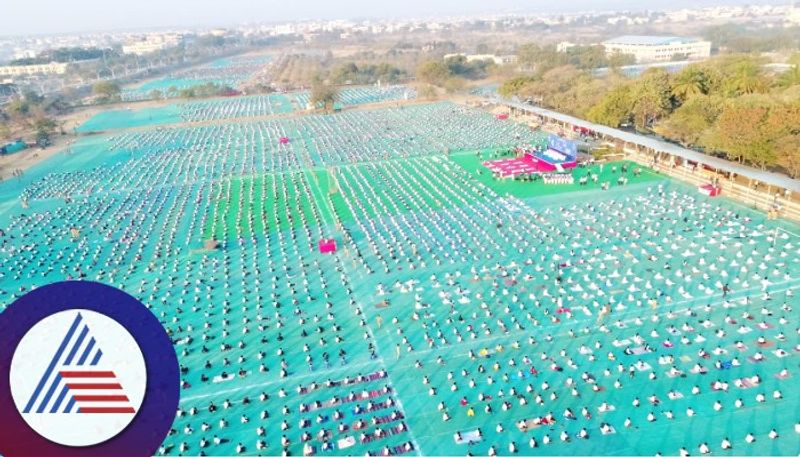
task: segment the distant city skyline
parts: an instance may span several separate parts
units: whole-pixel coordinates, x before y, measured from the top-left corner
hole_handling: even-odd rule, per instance
[[[144,0],[116,2],[104,0],[42,0],[20,1],[15,0],[3,5],[4,20],[0,35],[31,35],[178,27],[222,27],[245,23],[311,20],[412,18],[454,15],[501,13],[551,14],[617,10],[668,10],[726,5],[786,5],[791,1],[739,0],[681,0],[659,1],[625,0],[575,0],[563,3],[541,0],[405,0],[401,2],[392,2],[369,0],[296,0],[292,2],[279,2],[275,0]]]

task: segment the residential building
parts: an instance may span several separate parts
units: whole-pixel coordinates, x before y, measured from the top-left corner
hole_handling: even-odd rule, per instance
[[[8,76],[12,77],[19,76],[27,76],[41,74],[47,75],[54,74],[65,74],[68,64],[66,63],[51,62],[47,64],[17,65],[0,66],[0,76]]]
[[[706,58],[710,56],[711,42],[692,38],[671,36],[638,36],[628,35],[611,39],[602,43],[607,54],[621,53],[634,55],[638,63],[671,61],[677,56],[682,60],[693,60]]]
[[[156,52],[179,45],[183,38],[177,34],[160,34],[158,35],[148,35],[139,39],[129,42],[122,46],[122,50],[124,54],[144,55]]]

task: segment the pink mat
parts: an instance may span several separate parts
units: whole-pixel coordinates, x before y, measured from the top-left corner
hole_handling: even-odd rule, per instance
[[[521,158],[503,159],[483,162],[483,165],[493,172],[499,174],[501,177],[514,176],[522,174],[528,174],[554,171],[555,167],[548,163],[526,154]]]
[[[336,252],[336,243],[335,239],[323,239],[319,241],[318,247],[320,253],[331,253]]]
[[[544,173],[553,172],[557,170],[556,165],[526,152],[523,157],[518,158],[504,159],[483,162],[483,165],[493,172],[498,174],[502,177],[514,176],[523,174]],[[577,162],[565,162],[560,165],[565,171],[577,167]]]
[[[721,188],[708,184],[701,186],[699,186],[698,190],[703,194],[711,197],[715,197],[719,195],[721,192]]]

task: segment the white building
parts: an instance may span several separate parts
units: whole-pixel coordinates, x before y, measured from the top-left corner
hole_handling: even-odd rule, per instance
[[[16,66],[0,66],[0,76],[8,76],[12,77],[17,76],[26,76],[40,74],[65,74],[68,64],[64,63],[51,62],[47,64],[22,65]]]
[[[516,55],[505,55],[483,54],[474,54],[455,53],[443,55],[445,60],[454,57],[462,56],[466,58],[466,61],[470,63],[476,61],[490,60],[497,65],[515,64],[518,59]]]
[[[571,49],[577,46],[576,44],[568,41],[561,41],[563,42],[559,42],[556,46],[556,51],[560,53],[565,53]]]
[[[163,34],[159,35],[149,35],[140,39],[129,42],[122,46],[122,50],[123,54],[128,54],[143,55],[156,52],[179,45],[182,39],[181,35],[175,34]]]
[[[675,55],[681,56],[683,60],[689,60],[709,58],[712,44],[708,41],[703,41],[692,38],[669,36],[622,36],[603,42],[606,53],[610,55],[616,53],[631,54],[635,56],[637,63],[668,61],[672,60]]]
[[[16,59],[35,58],[38,53],[36,50],[30,49],[26,49],[22,50],[16,49],[18,50],[14,50],[14,58]]]

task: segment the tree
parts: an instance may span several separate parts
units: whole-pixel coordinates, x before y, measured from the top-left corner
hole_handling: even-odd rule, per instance
[[[533,70],[540,74],[555,67],[566,65],[569,63],[568,56],[564,53],[557,52],[554,46],[542,47],[534,43],[520,45],[517,49],[518,63],[522,69]]]
[[[521,96],[541,100],[541,104],[557,109],[565,108],[559,103],[561,95],[571,89],[577,84],[584,82],[590,79],[585,73],[570,65],[553,68],[548,70],[539,76],[531,77],[531,82],[525,84],[519,92]]]
[[[45,112],[54,114],[59,115],[66,113],[70,109],[70,105],[64,96],[58,94],[51,97],[49,96],[43,100],[42,105]]]
[[[636,128],[642,130],[651,128],[654,122],[666,115],[672,110],[671,97],[671,88],[669,82],[669,74],[665,71],[661,69],[650,69],[645,72],[635,84],[634,89],[634,97],[632,113]]]
[[[350,62],[339,66],[332,71],[330,77],[331,81],[337,84],[372,84],[378,81],[392,83],[397,81],[406,73],[401,69],[387,63],[371,64],[359,66],[355,62]]]
[[[795,64],[787,70],[782,73],[778,78],[778,84],[782,87],[790,87],[796,85],[800,85],[800,64]]]
[[[418,80],[425,83],[441,86],[450,76],[450,72],[447,66],[441,62],[430,60],[419,65],[416,72]]]
[[[567,53],[569,59],[569,63],[580,69],[592,69],[610,66],[604,46],[599,45],[593,46],[576,46],[568,50]]]
[[[591,78],[587,81],[580,80],[561,97],[553,102],[566,111],[580,117],[585,118],[589,109],[593,106],[598,104],[605,96],[609,92],[621,84],[612,76],[601,79],[593,79]]]
[[[436,97],[437,93],[435,87],[429,84],[420,85],[417,89],[418,94],[421,99],[431,99]]]
[[[638,130],[650,130],[686,146],[706,149],[710,153],[724,154],[730,159],[764,168],[779,166],[788,172],[796,174],[796,167],[799,161],[797,139],[800,135],[800,84],[795,84],[795,75],[790,74],[772,84],[771,78],[762,71],[763,59],[739,55],[723,55],[704,62],[695,64],[672,76],[660,69],[653,69],[629,79],[613,73],[600,79],[571,65],[555,67],[539,65],[535,74],[507,78],[498,90],[504,97],[516,96],[534,99],[543,106],[613,127],[617,127],[633,122]],[[546,49],[531,45],[518,48],[531,62],[547,53]],[[800,64],[799,55],[788,60],[793,65]]]
[[[334,70],[331,74],[331,79],[337,83],[341,84],[345,84],[352,83],[358,78],[359,74],[359,68],[354,62],[350,62],[340,66]]]
[[[23,97],[25,102],[30,105],[39,105],[44,101],[44,97],[33,91],[29,90],[24,92]]]
[[[758,136],[757,127],[765,115],[765,110],[746,109],[729,104],[723,111],[716,125],[713,133],[707,142],[708,147],[724,151],[729,159],[742,163],[747,156],[748,150],[757,142],[756,137]],[[741,126],[739,121],[744,122]]]
[[[777,148],[778,162],[788,173],[794,179],[800,178],[800,135],[796,134],[788,135],[779,139]]]
[[[192,87],[188,87],[190,88],[181,89],[179,92],[179,96],[182,98],[195,98],[197,95],[197,91]]]
[[[781,138],[792,132],[792,115],[792,110],[782,106],[770,99],[760,96],[742,97],[727,103],[718,119],[713,132],[709,139],[709,146],[725,152],[730,159],[742,162],[748,162],[763,169],[768,166],[776,163],[777,155],[776,148]]]
[[[605,86],[606,80],[596,80],[586,73],[570,66],[554,68],[543,75],[542,82],[534,85],[544,105],[550,106],[554,109],[572,114],[582,113],[589,107],[599,102],[608,90]]]
[[[48,145],[52,134],[57,126],[57,123],[53,119],[45,117],[41,117],[34,120],[33,127],[35,131],[36,135],[37,141],[40,145]]]
[[[393,83],[398,81],[402,78],[407,77],[406,71],[398,67],[385,63],[381,63],[373,67],[374,69],[374,79],[380,80],[380,81]],[[369,81],[370,83],[375,81]]]
[[[630,85],[622,85],[606,94],[601,101],[587,112],[587,117],[590,121],[610,126],[615,128],[630,121],[632,115],[633,101]]]
[[[31,105],[22,98],[15,98],[6,106],[6,110],[9,115],[13,119],[18,122],[22,122],[24,118],[30,113]]]
[[[465,84],[464,79],[457,77],[451,77],[445,81],[443,86],[447,92],[451,94],[456,93],[460,91],[464,88]]]
[[[93,85],[92,90],[94,94],[98,96],[101,100],[106,101],[118,100],[121,93],[121,89],[118,84],[112,81],[99,81]]]
[[[673,79],[671,93],[681,103],[695,96],[706,94],[709,92],[711,82],[709,74],[698,67],[694,66],[690,66],[676,74]]]
[[[504,97],[509,98],[515,95],[519,95],[522,88],[537,81],[538,78],[530,76],[518,76],[504,81],[498,89],[499,94]]]
[[[334,104],[338,97],[338,93],[335,87],[325,84],[318,78],[316,78],[311,87],[310,102],[316,107],[322,106],[324,110],[329,112],[333,110]]]
[[[608,67],[613,69],[617,69],[623,66],[632,65],[636,63],[636,59],[634,55],[616,52],[607,57],[608,61]]]
[[[537,45],[532,43],[528,43],[519,46],[516,50],[517,61],[521,68],[528,70],[533,69],[538,61],[538,56],[541,48]]]
[[[654,129],[658,134],[677,141],[683,145],[689,147],[699,145],[704,137],[713,126],[722,111],[722,100],[718,97],[700,94],[691,98],[678,108],[666,119],[658,124]]]
[[[746,59],[732,65],[728,70],[730,71],[729,75],[726,79],[725,88],[728,94],[733,96],[763,92],[766,90],[769,84],[763,75],[759,63],[751,59]]]
[[[754,54],[780,50],[797,48],[800,43],[800,37],[797,28],[769,28],[765,26],[756,29],[749,24],[726,24],[708,29],[704,36],[717,46],[729,52]]]
[[[444,64],[448,73],[448,77],[452,76],[461,77],[469,79],[479,79],[487,77],[488,70],[494,66],[494,62],[490,59],[468,61],[466,57],[462,55],[458,55],[445,59]]]

